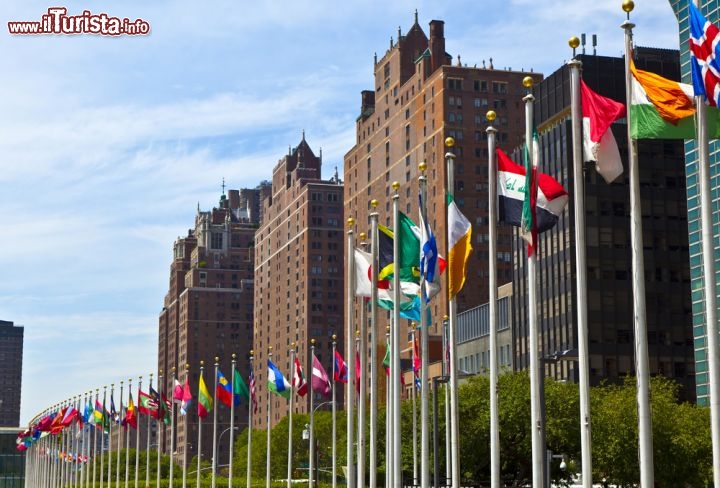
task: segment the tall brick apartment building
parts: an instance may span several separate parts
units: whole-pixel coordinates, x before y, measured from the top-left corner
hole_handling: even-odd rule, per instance
[[[289,352],[293,341],[297,346],[299,359],[304,365],[306,379],[311,380],[308,369],[311,338],[316,340],[315,354],[329,373],[331,365],[331,336],[336,333],[338,347],[342,348],[344,335],[343,331],[344,289],[343,285],[344,249],[343,185],[336,174],[331,180],[321,180],[322,157],[314,154],[303,135],[301,142],[278,162],[273,171],[271,192],[265,198],[262,205],[263,219],[255,238],[255,370],[259,408],[253,419],[254,427],[265,427],[267,423],[267,360],[272,346],[272,360],[286,377],[290,377]],[[288,413],[289,402],[273,394],[272,417],[270,422],[273,426]],[[303,399],[295,397],[295,412],[308,412],[309,395]],[[317,398],[315,406],[328,399]],[[342,402],[342,395],[338,395],[338,402]]]
[[[253,339],[253,306],[254,240],[259,221],[258,203],[270,188],[269,183],[262,183],[256,189],[233,190],[221,196],[218,206],[209,211],[197,211],[194,228],[189,230],[187,236],[176,239],[173,248],[173,260],[170,266],[169,288],[159,320],[158,370],[163,372],[164,391],[172,391],[172,368],[176,368],[178,379],[183,383],[185,378],[185,364],[189,365],[189,380],[195,398],[198,386],[200,362],[204,360],[204,380],[210,392],[214,391],[214,358],[219,356],[219,369],[226,377],[230,378],[232,354],[237,355],[237,368],[246,378],[249,371],[248,358]],[[177,434],[175,443],[177,455],[181,457],[186,448],[190,459],[197,454],[198,424],[194,412],[188,416],[176,416]],[[212,456],[212,421],[206,421],[202,433],[202,457],[208,461]],[[223,405],[218,408],[218,435],[230,426],[230,410]],[[234,425],[242,430],[247,426],[247,406],[244,401],[235,411]],[[229,435],[225,434],[218,446],[218,465],[227,463]],[[162,441],[163,450],[169,453],[170,431],[166,428]],[[142,389],[148,391],[145,382]]]
[[[356,234],[369,231],[370,200],[377,198],[380,223],[392,226],[392,182],[399,181],[399,209],[418,222],[418,164],[427,161],[428,220],[438,240],[439,253],[446,254],[446,174],[444,141],[449,135],[455,139],[455,201],[473,225],[473,252],[464,289],[457,297],[458,310],[462,311],[487,302],[489,293],[488,272],[488,170],[486,113],[491,109],[497,113],[496,122],[498,146],[508,151],[522,143],[524,136],[524,108],[519,101],[525,93],[521,80],[530,74],[536,82],[542,80],[542,74],[494,68],[492,61],[478,61],[482,66],[462,64],[459,55],[455,63],[445,50],[444,21],[430,21],[429,39],[418,24],[416,13],[414,23],[406,34],[400,33],[385,54],[374,62],[374,90],[362,91],[360,112],[356,124],[356,144],[344,157],[345,215],[357,219]],[[511,227],[501,226],[498,231],[497,257],[499,285],[512,281]],[[432,333],[439,334],[442,317],[446,314],[447,301],[442,293],[430,303],[433,322]],[[380,323],[381,337],[390,316],[382,314]]]

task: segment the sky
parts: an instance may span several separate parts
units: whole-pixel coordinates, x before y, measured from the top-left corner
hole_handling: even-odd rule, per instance
[[[207,211],[218,204],[224,180],[228,189],[250,188],[271,177],[273,166],[304,136],[316,154],[322,149],[326,179],[337,169],[342,179],[343,155],[354,145],[355,120],[360,110],[360,91],[374,88],[373,56],[382,57],[399,33],[410,30],[417,10],[419,24],[428,35],[430,20],[444,20],[447,53],[469,66],[492,62],[495,68],[552,73],[571,57],[568,39],[586,32],[589,46],[592,33],[598,35],[597,55],[620,56],[623,52],[623,13],[620,0],[508,0],[501,2],[461,0],[330,1],[312,0],[244,2],[235,0],[215,0],[206,4],[177,0],[61,3],[72,16],[85,11],[149,23],[149,35],[107,36],[88,34],[10,35],[8,21],[39,21],[61,2],[40,3],[35,0],[5,0],[0,8],[0,213],[6,233],[0,251],[0,318],[24,327],[21,426],[54,405],[91,390],[147,374],[156,370],[158,318],[168,286],[173,242],[193,226],[197,207]],[[631,16],[637,45],[678,49],[677,24],[668,1],[638,0]]]

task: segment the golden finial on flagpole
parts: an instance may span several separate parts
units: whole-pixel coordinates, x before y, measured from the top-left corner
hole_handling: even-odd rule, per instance
[[[337,338],[337,335],[335,334],[334,333],[331,337],[333,342],[335,342]]]
[[[400,183],[397,181],[393,181],[391,186],[396,193],[400,187]]]
[[[450,148],[454,147],[455,143],[455,139],[452,137],[447,137],[445,140],[445,146],[449,148]]]
[[[353,217],[349,217],[347,220],[347,223],[348,227],[353,227],[355,224],[355,219]]]
[[[576,54],[576,50],[577,48],[580,44],[580,40],[577,36],[573,36],[569,39],[568,43],[571,48],[572,48],[573,52],[573,58],[575,58]]]
[[[359,239],[364,242],[366,239],[367,238],[367,234],[365,232],[361,232],[359,235]]]
[[[634,10],[634,1],[632,0],[624,0],[622,4],[622,8],[624,12],[626,12],[627,16],[627,20],[629,20],[629,18],[630,12]]]
[[[311,346],[313,346],[314,348],[316,341],[313,337],[310,342],[311,342]]]
[[[533,87],[534,82],[532,77],[528,76],[527,76],[523,78],[522,83],[525,88],[529,90]]]
[[[496,118],[497,116],[496,112],[493,110],[489,110],[486,114],[486,120],[492,124]]]
[[[419,164],[419,169],[423,174],[427,169],[427,164],[426,160],[424,160],[420,163]]]
[[[357,339],[358,338],[360,337],[360,331],[356,329],[355,334]]]
[[[376,199],[372,199],[370,203],[371,207],[373,207],[373,209],[377,208],[378,204],[379,206],[379,201]]]

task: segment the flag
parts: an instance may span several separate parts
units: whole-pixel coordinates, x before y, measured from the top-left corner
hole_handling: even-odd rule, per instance
[[[336,350],[334,360],[334,380],[343,383],[348,383],[348,371],[347,366],[342,357],[339,351]]]
[[[449,297],[452,298],[457,295],[462,288],[466,278],[466,269],[472,249],[471,242],[471,235],[472,229],[471,224],[468,220],[460,211],[453,199],[452,195],[448,194],[448,231],[449,235],[448,252],[448,289]]]
[[[126,410],[125,421],[126,424],[129,425],[135,429],[137,429],[137,418],[134,404],[133,399],[131,391],[129,395],[128,405]]]
[[[361,361],[359,353],[360,352],[356,350],[355,372],[356,376],[355,377],[355,382],[356,390],[359,394],[362,376],[362,372]]]
[[[92,407],[90,403],[86,403],[82,414],[83,422],[87,423],[91,421],[90,420],[92,416],[93,411]]]
[[[692,77],[694,93],[697,96],[704,96],[708,105],[718,107],[720,98],[720,51],[717,45],[720,40],[720,29],[705,18],[693,2],[689,0],[689,14],[690,36],[689,45]]]
[[[190,389],[189,380],[186,376],[186,380],[183,389],[180,406],[180,411],[181,415],[186,415],[189,410],[189,406],[191,402],[192,398]]]
[[[235,369],[233,382],[234,398],[235,406],[241,405],[241,398],[243,398],[249,402],[250,400],[250,394],[248,388],[239,372]]]
[[[525,190],[521,218],[520,231],[521,235],[528,243],[528,256],[531,256],[536,247],[538,230],[537,225],[537,214],[536,216],[538,187],[537,176],[537,168],[539,156],[539,146],[537,132],[533,130],[531,141],[526,141],[523,150],[523,156],[525,172]]]
[[[291,390],[291,386],[274,363],[268,359],[268,387],[270,391],[287,399],[290,395]]]
[[[625,116],[626,110],[623,104],[597,94],[588,87],[583,80],[580,80],[583,130],[583,141],[584,161],[594,161],[596,165],[596,170],[609,184],[622,174],[623,170],[622,162],[616,141],[610,128],[613,122]]]
[[[423,217],[423,211],[424,207],[421,195],[419,198],[419,208],[420,230],[421,234],[419,259],[420,261],[420,271],[423,281],[424,279],[426,300],[430,299],[439,293],[440,289],[439,277],[440,273],[437,246],[435,236],[430,227]]]
[[[98,427],[103,427],[104,419],[104,412],[103,414],[104,408],[96,398],[95,404],[95,408],[93,412],[94,424]]]
[[[390,362],[391,364],[390,355],[390,345],[388,341],[386,344],[386,351],[382,363],[385,370],[386,376],[390,376]]]
[[[257,412],[258,404],[256,397],[256,389],[254,373],[251,368],[249,376],[249,386],[251,398],[253,406],[253,412],[255,413]]]
[[[173,402],[178,403],[182,403],[184,389],[183,391],[183,386],[175,377],[174,381],[173,396]]]
[[[313,353],[312,378],[312,387],[314,391],[321,393],[326,396],[330,394],[331,388],[329,377],[321,364],[315,355]]]
[[[412,360],[413,364],[413,369],[414,383],[416,388],[420,389],[421,385],[420,375],[421,371],[421,359],[419,351],[418,340],[416,334],[413,338],[413,356]]]
[[[54,417],[50,426],[50,433],[55,434],[59,433],[64,427],[62,422],[68,407],[64,407],[56,413]]]
[[[296,389],[298,395],[302,397],[306,395],[308,389],[304,374],[299,360],[296,355],[294,358],[294,370],[292,382],[292,386]]]
[[[208,391],[205,384],[202,374],[201,374],[199,379],[198,398],[198,416],[201,418],[206,418],[212,409],[213,407],[213,400]]]
[[[138,412],[141,414],[148,415],[152,417],[157,418],[158,403],[153,396],[139,390],[138,393]]]
[[[216,391],[217,399],[222,403],[229,407],[232,403],[232,386],[218,368],[217,374]]]
[[[150,386],[149,391],[150,391],[150,395],[154,401],[156,406],[155,410],[150,409],[150,415],[157,420],[163,418],[165,411],[163,403],[162,403],[160,394]]]
[[[66,410],[61,421],[62,427],[66,427],[70,426],[72,422],[76,419],[77,409],[71,405]]]
[[[168,399],[164,393],[161,394],[162,402],[162,420],[165,425],[170,425],[171,421],[171,415],[172,403]]]
[[[114,404],[114,397],[112,391],[111,393],[111,403],[110,416],[111,418],[116,424],[119,423],[119,415]]]
[[[522,223],[522,211],[525,197],[527,181],[525,168],[513,162],[500,148],[496,149],[498,169],[498,204],[500,221],[520,227]],[[536,209],[536,226],[538,234],[544,232],[555,226],[568,201],[567,193],[560,183],[550,176],[543,173],[538,173],[538,191]]]

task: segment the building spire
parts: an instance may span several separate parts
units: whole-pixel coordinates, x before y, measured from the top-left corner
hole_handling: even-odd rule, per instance
[[[225,193],[225,179],[223,176],[222,181],[222,194],[224,197]]]
[[[418,25],[418,11],[419,10],[415,9],[414,16],[414,25]]]
[[[303,128],[302,133],[302,141],[305,141],[305,131]]]

